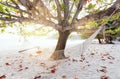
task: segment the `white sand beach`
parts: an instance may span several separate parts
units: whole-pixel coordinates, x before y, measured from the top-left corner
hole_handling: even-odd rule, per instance
[[[99,44],[96,42],[92,43],[89,47],[84,53],[84,57],[82,58],[80,57],[81,53],[79,52],[73,52],[78,50],[74,50],[70,52],[66,52],[65,55],[69,58],[65,59],[56,61],[53,61],[47,60],[47,57],[52,53],[48,51],[51,48],[47,48],[43,49],[44,53],[43,52],[39,54],[34,54],[37,52],[31,53],[26,53],[29,52],[37,50],[32,50],[22,53],[18,53],[19,47],[16,46],[19,44],[15,44],[10,42],[9,43],[5,42],[3,46],[1,44],[0,55],[0,79],[120,79],[120,42],[115,42],[115,44]],[[80,43],[74,41],[74,43],[70,43],[69,46],[77,45]],[[53,43],[54,44],[53,46],[54,48],[55,42],[53,42]],[[0,39],[3,41],[6,41],[4,40]],[[49,43],[51,42],[46,42]],[[34,46],[36,45],[35,43]],[[52,42],[50,43],[52,44]]]

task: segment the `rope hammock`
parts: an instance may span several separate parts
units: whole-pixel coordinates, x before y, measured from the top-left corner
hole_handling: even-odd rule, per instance
[[[81,51],[80,49],[81,55],[83,55],[83,54],[87,48],[88,48],[92,41],[100,32],[103,28],[102,26],[94,33],[84,42],[83,42],[80,46]]]
[[[101,28],[97,28],[99,29],[97,30],[87,39],[82,43],[73,47],[67,49],[66,52],[73,52],[74,49],[74,53],[76,53],[80,52],[82,57],[84,55],[82,54],[86,51],[84,50],[88,50],[87,49],[90,45],[92,42],[92,41],[102,30],[105,31],[104,28],[105,30],[105,24],[103,24],[99,27]],[[116,8],[113,12],[108,18],[111,18],[115,12],[119,9],[119,8],[120,7]],[[78,51],[78,49],[79,49],[79,50]]]
[[[84,50],[88,50],[87,49],[90,45],[91,44],[93,39],[98,35],[103,28],[103,24],[100,28],[97,28],[99,29],[95,31],[97,32],[95,32],[87,39],[82,43],[79,44],[73,47],[71,47],[67,49],[66,48],[66,52],[73,52],[74,49],[74,53],[80,53],[82,57],[84,55],[82,54],[86,51]]]
[[[99,27],[101,28],[99,28],[87,39],[82,43],[72,47],[68,48],[64,50],[58,50],[58,51],[63,53],[66,52],[64,53],[69,52],[80,53],[81,55],[82,56],[85,51],[90,45],[92,42],[92,41],[101,31],[102,30],[104,29],[105,24],[103,24]],[[33,48],[21,50],[18,52],[22,52],[35,48],[39,48],[37,47],[33,47]],[[111,18],[114,13],[118,10],[118,9],[119,8],[115,9],[113,13],[108,17]],[[57,51],[56,50],[56,52],[57,52]],[[44,52],[43,51],[43,53],[44,53]]]

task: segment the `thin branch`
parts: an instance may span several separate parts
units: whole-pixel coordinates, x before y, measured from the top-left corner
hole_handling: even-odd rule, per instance
[[[20,12],[21,17],[23,17],[23,14],[21,10],[20,9],[19,5],[13,0],[11,0],[14,5],[15,3],[16,7],[17,8],[18,8]]]
[[[62,31],[62,27],[59,25],[54,23],[54,22],[44,19],[37,20],[31,19],[29,21],[39,24],[41,24],[47,27],[51,27],[57,30]]]
[[[59,22],[63,21],[62,20],[61,11],[61,6],[59,0],[55,0],[55,2],[57,6],[57,17]]]
[[[79,26],[83,26],[89,22],[92,21],[100,21],[102,18],[110,16],[112,14],[116,14],[114,13],[120,12],[120,9],[118,5],[120,5],[120,0],[117,0],[112,6],[105,10],[99,12],[95,14],[88,15],[80,19],[77,20],[79,21],[76,21],[73,25],[74,27]]]
[[[0,19],[1,20],[8,21],[12,21],[16,22],[18,20],[16,19],[9,18],[3,17],[1,18]]]
[[[110,25],[108,29],[113,29],[119,27],[120,27],[120,18],[114,20],[115,22],[114,23]],[[81,32],[88,33],[92,33],[96,31],[96,29],[74,29],[71,31]],[[111,15],[112,15],[112,14],[111,13]],[[110,17],[111,17],[111,16],[110,15]],[[105,27],[105,24],[104,25]]]
[[[112,28],[110,29],[120,27],[120,18],[117,19],[113,21],[116,21],[108,27],[110,28]]]
[[[36,6],[39,1],[40,0],[33,0],[33,5]]]
[[[46,19],[47,16],[41,15],[43,16],[39,15],[38,17],[32,16],[34,17],[31,16],[30,18],[22,17],[21,17],[7,13],[0,12],[2,15],[7,15],[11,17],[12,18],[0,17],[0,20],[3,20],[7,22],[32,22],[42,24],[46,26],[50,26],[58,30],[60,30],[61,27],[53,22],[49,20]],[[42,11],[45,10],[49,13],[46,13],[51,15],[50,12],[44,4],[43,2],[39,3],[41,4],[40,7],[42,10]],[[0,4],[10,7],[17,9],[18,9],[18,7],[10,5],[9,3],[4,3],[0,2]],[[41,17],[42,17],[42,18],[41,19]],[[44,20],[44,18],[45,18],[45,19]]]
[[[1,4],[5,6],[10,7],[16,9],[18,9],[23,12],[28,13],[28,12],[19,8],[15,6],[13,6],[7,3],[0,2],[0,4]]]
[[[75,19],[79,16],[78,15],[82,9],[83,6],[86,0],[79,0],[78,6],[76,12],[73,17],[71,25],[73,22],[74,24]]]
[[[0,17],[0,20],[7,21],[11,23],[18,22],[22,22],[26,21],[27,22],[31,20],[28,18],[23,17],[19,18],[10,18],[4,17]]]
[[[63,0],[65,6],[64,9],[64,19],[66,22],[67,15],[68,17],[69,9],[69,0]]]
[[[18,4],[13,0],[11,0],[13,4],[15,4],[17,8],[19,8]]]
[[[74,31],[77,32],[89,33],[93,33],[98,29],[75,29],[71,31],[74,32]]]
[[[66,20],[68,20],[70,17],[70,15],[72,11],[74,4],[74,2],[73,2],[71,7],[68,13]]]
[[[45,6],[42,0],[39,0],[39,4],[40,2],[39,6],[42,10],[44,12],[45,18],[46,16],[46,15],[50,18],[54,18],[54,16],[52,15],[47,7],[48,6]]]
[[[7,14],[9,13],[0,12],[0,14],[5,15],[9,15],[7,16],[18,18],[22,18],[20,17],[15,15],[9,14],[11,13]]]

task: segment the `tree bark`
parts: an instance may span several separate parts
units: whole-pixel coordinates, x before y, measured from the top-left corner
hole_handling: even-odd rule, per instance
[[[102,44],[101,38],[99,33],[97,36],[97,37],[99,44]]]
[[[51,57],[52,60],[57,60],[65,58],[64,52],[64,48],[65,49],[68,37],[70,34],[70,30],[69,32],[68,30],[63,32],[59,31],[59,38],[57,44],[57,45],[54,52]]]

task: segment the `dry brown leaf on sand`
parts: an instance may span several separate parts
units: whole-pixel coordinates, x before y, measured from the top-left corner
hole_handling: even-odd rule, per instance
[[[108,79],[109,77],[105,75],[100,77],[102,78],[100,79]]]
[[[5,79],[6,77],[6,75],[2,75],[1,77],[0,75],[0,79]]]

